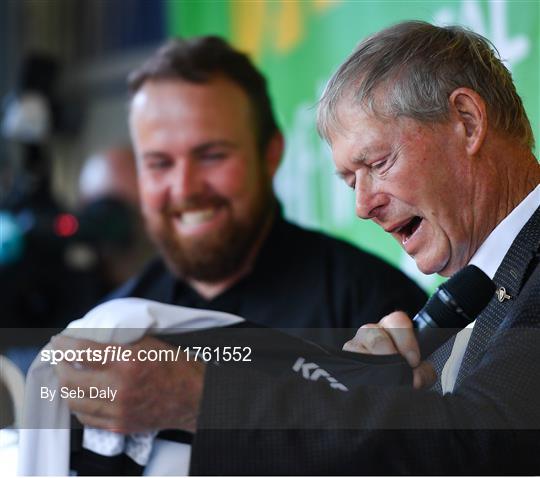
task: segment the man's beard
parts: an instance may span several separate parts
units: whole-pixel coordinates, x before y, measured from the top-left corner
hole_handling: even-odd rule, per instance
[[[191,207],[202,207],[215,206],[228,209],[228,220],[225,226],[203,237],[191,238],[180,237],[171,224],[172,218],[172,213],[168,211],[163,211],[161,225],[157,228],[149,227],[150,236],[160,251],[167,265],[176,276],[197,281],[212,283],[219,282],[239,272],[244,265],[257,240],[261,235],[273,211],[274,197],[269,187],[260,186],[265,189],[259,193],[249,216],[240,220],[233,216],[230,204],[226,199],[217,196],[194,198],[190,201]]]

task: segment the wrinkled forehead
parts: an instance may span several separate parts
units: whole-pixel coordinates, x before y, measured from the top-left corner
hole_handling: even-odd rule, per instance
[[[366,121],[372,126],[384,124],[391,124],[397,122],[398,118],[389,114],[386,105],[390,92],[386,86],[378,88],[368,97],[358,97],[358,81],[342,87],[338,94],[322,99],[317,114],[317,125],[319,133],[331,146],[334,138],[339,135],[349,135],[360,125],[366,128]]]
[[[325,126],[325,133],[324,138],[333,149],[336,141],[356,142],[360,140],[368,142],[380,136],[384,137],[388,131],[397,126],[399,122],[397,118],[384,117],[376,113],[361,103],[353,101],[352,97],[345,97],[334,106],[333,112]]]

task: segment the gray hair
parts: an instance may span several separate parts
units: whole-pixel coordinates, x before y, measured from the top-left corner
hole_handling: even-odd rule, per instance
[[[370,113],[384,117],[408,117],[424,122],[441,122],[448,119],[448,98],[456,88],[467,87],[478,93],[486,101],[488,116],[496,129],[517,139],[524,145],[532,149],[534,145],[534,136],[520,97],[517,93],[510,73],[501,60],[495,47],[485,37],[459,26],[439,27],[420,21],[406,21],[381,31],[365,39],[339,68],[329,81],[319,102],[317,114],[317,127],[320,135],[328,141],[331,133],[340,127],[337,109],[344,98],[350,99]]]

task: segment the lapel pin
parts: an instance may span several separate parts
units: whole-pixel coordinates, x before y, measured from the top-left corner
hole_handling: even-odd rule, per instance
[[[503,287],[499,287],[496,292],[496,294],[498,301],[502,303],[504,300],[508,300],[512,298],[511,296],[507,294],[506,289]]]

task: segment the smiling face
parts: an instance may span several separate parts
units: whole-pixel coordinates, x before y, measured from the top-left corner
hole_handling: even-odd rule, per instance
[[[331,135],[330,141],[337,172],[356,193],[356,210],[359,217],[373,220],[396,239],[407,253],[414,258],[418,268],[426,274],[437,273],[448,276],[466,265],[478,246],[477,232],[482,218],[475,213],[475,180],[474,161],[466,154],[465,135],[461,123],[451,121],[429,125],[407,118],[381,120],[350,104],[339,107],[339,118],[342,130]]]
[[[137,156],[139,182],[142,210],[150,233],[172,270],[184,277],[202,281],[215,282],[226,278],[238,270],[260,235],[272,212],[273,196],[271,183],[276,164],[258,151],[254,118],[248,97],[236,84],[225,78],[217,77],[204,84],[196,84],[178,80],[159,80],[146,82],[131,101],[130,128]]]

